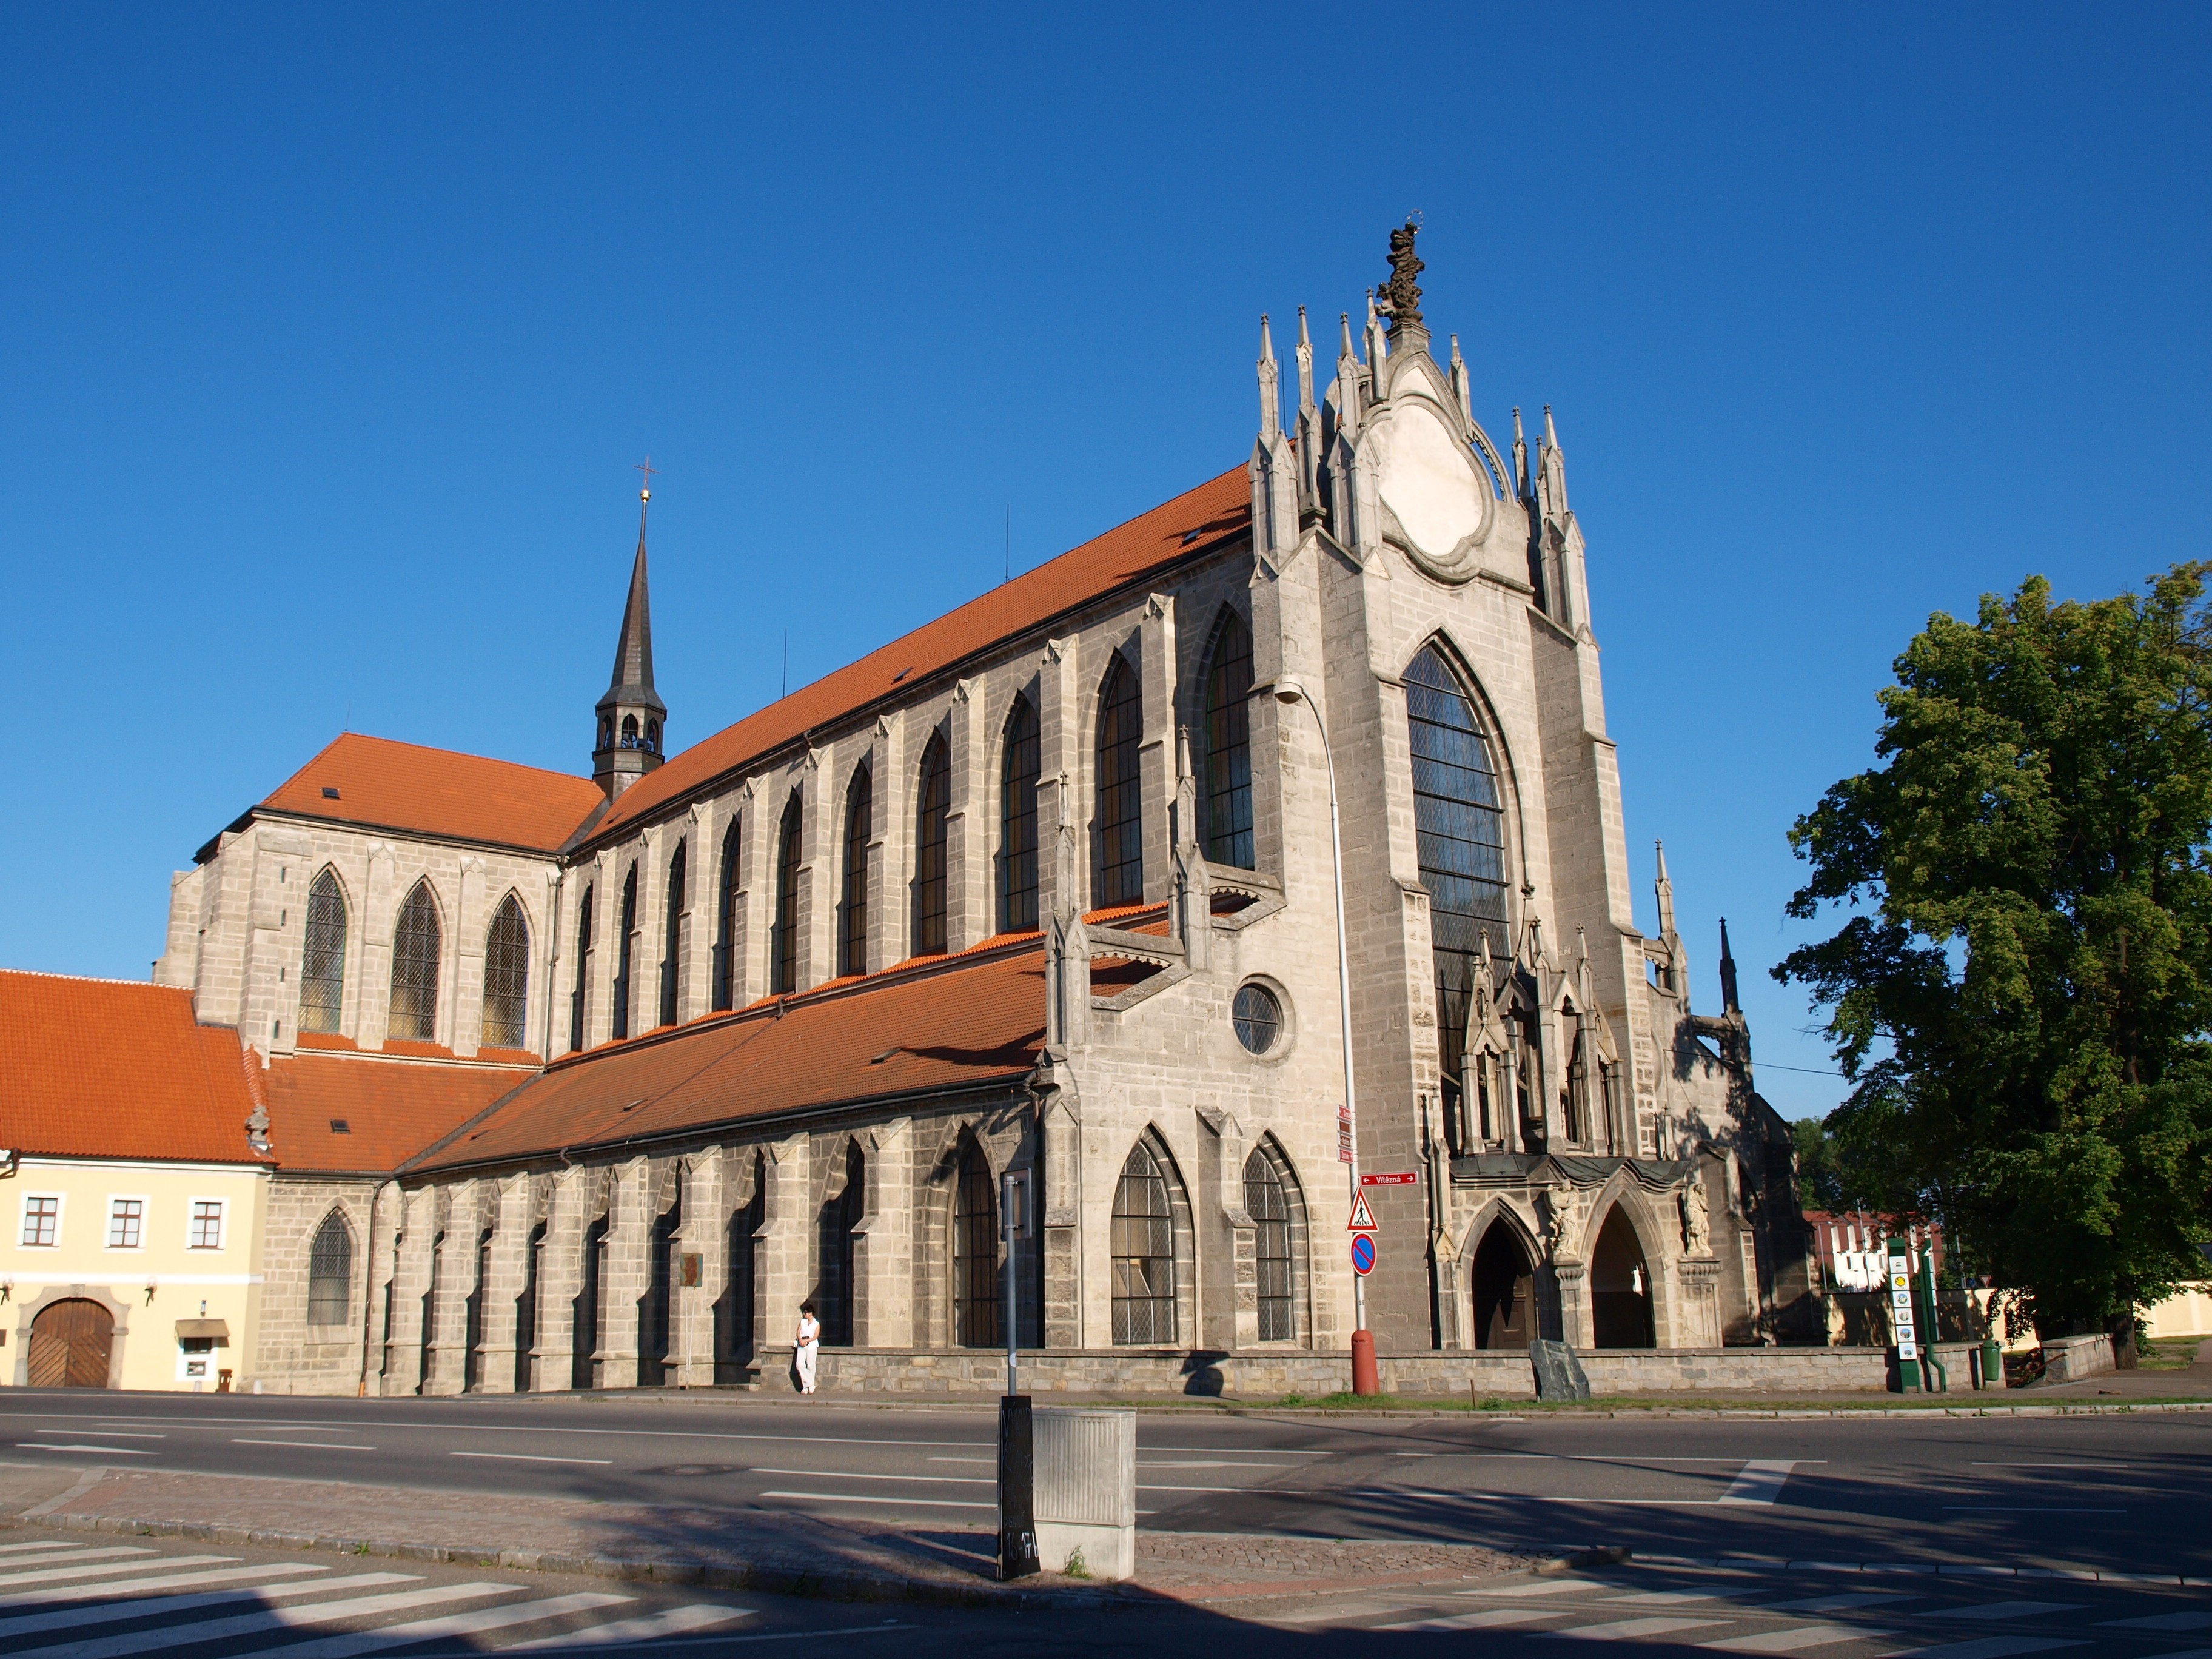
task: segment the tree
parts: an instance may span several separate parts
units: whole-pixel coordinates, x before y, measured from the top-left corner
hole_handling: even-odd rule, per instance
[[[2131,1328],[2136,1310],[2203,1271],[2197,1248],[2212,1232],[2212,653],[2205,580],[2212,563],[2179,563],[2139,593],[2053,605],[2047,581],[2031,578],[2008,602],[1986,595],[1972,623],[1936,613],[1894,664],[1896,684],[1883,690],[1876,766],[1834,785],[1790,833],[1811,875],[1787,906],[1801,920],[1832,907],[1849,914],[1832,937],[1791,953],[1773,975],[1808,987],[1852,1092],[1828,1119],[1844,1167],[1945,1226],[1977,1267],[2024,1292],[2040,1332]]]

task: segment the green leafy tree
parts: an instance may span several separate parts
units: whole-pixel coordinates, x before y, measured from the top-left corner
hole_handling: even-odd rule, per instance
[[[2030,579],[2008,602],[1987,595],[1972,623],[1937,613],[1895,662],[1872,769],[1835,784],[1790,833],[1811,875],[1787,907],[1802,920],[1832,908],[1848,914],[1832,937],[1793,952],[1773,973],[1808,988],[1853,1091],[1827,1121],[1841,1164],[1899,1205],[1943,1221],[1972,1264],[2024,1293],[2041,1332],[2126,1328],[2138,1309],[2203,1269],[2197,1246],[2212,1234],[2212,658],[2204,563],[2179,564],[2142,592],[2054,605],[2046,580]]]

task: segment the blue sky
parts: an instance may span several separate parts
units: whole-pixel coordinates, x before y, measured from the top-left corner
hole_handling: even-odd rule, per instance
[[[1780,910],[1799,876],[1783,832],[1830,781],[1866,763],[1887,665],[1927,615],[2045,572],[2064,594],[2101,595],[2205,551],[2212,14],[2197,8],[1248,8],[1091,9],[8,8],[0,26],[0,548],[20,781],[0,821],[0,964],[138,978],[161,948],[168,872],[342,727],[583,770],[635,534],[634,461],[653,456],[656,657],[676,743],[693,742],[777,694],[785,629],[796,685],[996,581],[1008,507],[1018,569],[1242,460],[1252,438],[1256,313],[1333,319],[1382,276],[1387,228],[1420,209],[1430,324],[1462,336],[1480,416],[1502,441],[1514,406],[1554,405],[1589,556],[1613,732],[1620,744],[1640,922],[1651,927],[1650,842],[1663,836],[1707,1007],[1718,916],[1730,919],[1765,1093],[1794,1115],[1838,1098],[1802,997],[1762,971],[1803,934]]]

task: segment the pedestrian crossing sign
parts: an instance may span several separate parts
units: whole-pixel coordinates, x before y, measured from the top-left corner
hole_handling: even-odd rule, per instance
[[[1356,1232],[1370,1232],[1378,1230],[1368,1205],[1364,1191],[1356,1191],[1354,1203],[1346,1231]]]

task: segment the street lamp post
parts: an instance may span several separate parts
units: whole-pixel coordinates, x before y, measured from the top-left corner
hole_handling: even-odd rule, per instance
[[[1299,678],[1287,674],[1278,678],[1273,690],[1279,704],[1303,702],[1313,713],[1322,742],[1328,782],[1337,948],[1340,981],[1340,1004],[1345,1108],[1351,1131],[1348,1183],[1355,1204],[1359,1192],[1356,1098],[1352,1046],[1352,1018],[1339,808],[1332,748],[1318,703]],[[1381,1389],[1372,1335],[1366,1327],[1363,1276],[1354,1271],[1352,1282],[1355,1328],[1352,1338],[1353,1394],[1359,1395],[1379,1395]]]

